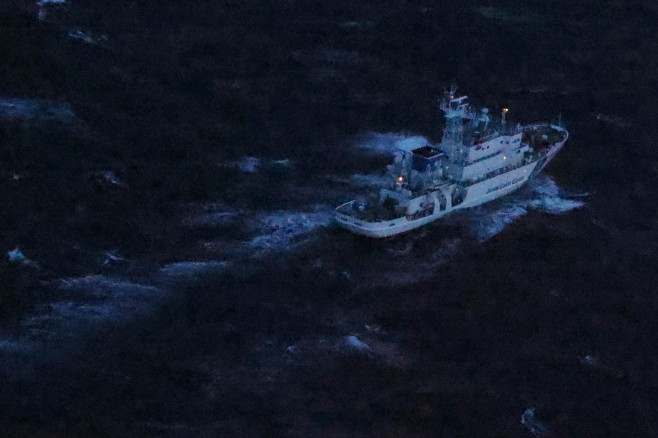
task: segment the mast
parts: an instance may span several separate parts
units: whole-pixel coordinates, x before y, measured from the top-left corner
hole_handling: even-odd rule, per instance
[[[440,109],[444,112],[446,121],[441,147],[448,156],[449,160],[454,163],[459,163],[463,162],[465,156],[464,145],[464,119],[473,120],[477,119],[476,114],[467,102],[468,96],[456,97],[455,93],[457,89],[453,84],[449,91],[445,91],[439,105]]]

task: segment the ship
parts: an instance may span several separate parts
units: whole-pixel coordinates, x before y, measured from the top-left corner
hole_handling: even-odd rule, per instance
[[[494,121],[487,108],[476,109],[468,103],[468,96],[456,97],[456,87],[450,87],[439,100],[439,107],[446,119],[441,142],[435,145],[401,141],[396,144],[393,161],[386,169],[386,185],[367,198],[349,201],[337,207],[334,215],[335,223],[356,234],[374,238],[385,238],[413,230],[458,210],[474,207],[504,196],[520,188],[531,178],[543,170],[568,140],[569,132],[559,123],[510,124],[506,119],[508,108],[503,108],[500,116]]]

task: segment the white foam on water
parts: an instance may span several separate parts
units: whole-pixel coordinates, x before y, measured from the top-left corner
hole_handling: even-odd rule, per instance
[[[184,261],[167,264],[160,269],[161,278],[165,280],[178,279],[187,279],[211,272],[222,272],[228,265],[228,263],[223,261]]]
[[[181,222],[182,226],[189,229],[202,228],[223,227],[231,225],[237,222],[239,218],[238,212],[234,211],[217,211],[213,212],[202,213],[198,215],[184,218]]]
[[[219,228],[229,226],[238,222],[243,212],[229,204],[222,202],[196,202],[184,205],[182,211],[184,215],[181,221],[181,226],[188,229],[203,228]]]
[[[510,204],[498,209],[494,211],[490,211],[484,207],[485,211],[475,211],[471,219],[472,223],[471,227],[476,238],[480,241],[485,241],[496,235],[505,229],[505,227],[527,213],[527,209],[520,205]]]
[[[60,282],[59,289],[70,293],[74,293],[79,296],[87,296],[96,298],[121,300],[128,299],[132,300],[151,297],[160,290],[155,286],[136,283],[117,278],[100,275],[91,275],[83,277],[62,279]]]
[[[362,285],[367,288],[378,286],[393,287],[410,285],[425,281],[434,275],[439,267],[449,262],[458,254],[462,247],[462,240],[458,238],[446,238],[433,247],[433,251],[420,253],[414,249],[417,241],[421,241],[424,237],[423,231],[411,235],[404,248],[397,250],[391,248],[387,251],[389,255],[387,270],[369,283]]]
[[[98,275],[90,275],[85,277],[58,279],[56,290],[51,292],[50,302],[41,304],[30,314],[24,315],[20,322],[20,336],[12,340],[0,340],[0,351],[15,353],[23,352],[33,354],[39,353],[50,345],[56,345],[74,338],[83,332],[93,329],[95,324],[125,322],[135,317],[152,311],[157,303],[164,298],[166,290],[152,285],[137,283],[124,279]]]
[[[242,172],[251,173],[255,173],[259,168],[261,164],[261,160],[256,157],[246,157],[238,163],[238,167]]]
[[[309,234],[317,228],[323,226],[329,225],[333,219],[333,211],[325,207],[319,207],[313,212],[308,213],[284,211],[277,212],[262,216],[259,221],[260,234],[251,240],[250,245],[252,248],[260,250],[282,250],[291,248],[299,239]]]
[[[343,338],[342,343],[348,350],[354,351],[368,355],[372,354],[372,350],[370,346],[366,343],[362,341],[355,335],[351,335]]]
[[[532,198],[524,200],[529,208],[539,210],[551,214],[562,214],[574,209],[584,206],[584,202],[562,197],[560,189],[553,179],[549,175],[541,174],[527,182],[532,191]]]
[[[11,339],[0,339],[0,351],[12,353],[18,353],[27,352],[31,349],[31,345],[23,340]]]
[[[619,127],[626,127],[630,125],[627,121],[617,116],[598,113],[594,115],[596,120],[606,123],[615,125]]]
[[[269,168],[292,169],[294,166],[294,162],[288,158],[274,159],[260,158],[251,156],[247,156],[237,161],[222,162],[218,163],[220,167],[235,168],[246,173],[256,173],[264,167]]]
[[[116,321],[128,319],[137,313],[147,310],[150,307],[145,303],[138,303],[131,301],[124,302],[118,301],[109,301],[93,303],[86,303],[74,301],[62,301],[50,303],[51,313],[45,320],[59,320],[62,325],[83,322],[87,323],[95,320],[96,322],[109,321]]]
[[[271,160],[270,164],[271,163],[273,165],[285,168],[289,168],[293,167],[293,161],[287,158],[283,158],[285,159]]]
[[[584,202],[562,197],[558,186],[548,175],[540,175],[528,181],[528,187],[524,188],[501,199],[502,203],[495,201],[491,204],[486,204],[478,207],[471,212],[470,219],[472,232],[479,241],[485,241],[504,230],[506,226],[523,216],[530,210],[535,210],[551,214],[562,214],[574,209],[582,207]]]
[[[12,250],[7,252],[7,256],[9,261],[12,262],[16,262],[21,263],[25,262],[26,258],[22,251],[18,248],[16,248]]]
[[[131,317],[135,314],[149,309],[162,294],[161,290],[155,286],[136,283],[121,279],[99,275],[92,275],[84,277],[61,279],[57,290],[61,293],[57,300],[43,306],[40,311],[25,318],[21,326],[33,332],[46,332],[54,330],[54,326],[62,326],[86,320],[106,321],[123,320]]]
[[[540,436],[549,435],[550,433],[549,429],[540,421],[536,417],[536,412],[535,408],[528,408],[523,413],[520,420],[521,424],[525,426],[532,435],[536,436]]]
[[[75,336],[78,328],[91,329],[95,323],[127,321],[138,314],[147,312],[152,309],[152,304],[144,301],[129,301],[114,300],[91,302],[87,302],[76,300],[62,300],[49,303],[37,314],[26,316],[21,323],[21,334],[20,343],[28,342],[35,346],[39,343],[53,339],[71,338]]]
[[[109,250],[107,251],[103,251],[99,256],[100,258],[99,263],[103,265],[116,264],[124,263],[129,261],[128,259],[120,255],[119,251],[113,250]]]
[[[68,103],[34,99],[12,98],[0,96],[0,118],[15,119],[24,119],[22,118],[45,120],[55,120],[61,122],[74,122],[76,118],[72,108]]]
[[[155,285],[139,283],[125,279],[101,275],[91,275],[82,277],[61,279],[56,282],[57,288],[52,292],[50,302],[40,305],[34,312],[23,317],[20,324],[20,336],[14,340],[0,339],[0,351],[11,353],[29,352],[38,353],[52,341],[64,342],[75,337],[81,332],[93,329],[95,324],[125,322],[137,316],[149,313],[160,303],[170,295],[169,283],[175,280],[189,280],[201,274],[225,269],[228,263],[219,261],[185,261],[164,265],[154,277]]]
[[[547,19],[537,14],[527,13],[520,11],[515,11],[497,7],[486,6],[478,7],[478,13],[485,18],[502,23],[519,24],[526,23],[524,24],[538,23]]]
[[[68,37],[74,39],[79,40],[87,44],[99,46],[103,47],[108,48],[109,40],[108,36],[106,34],[89,31],[87,31],[80,29],[70,29],[67,34]]]
[[[374,21],[366,20],[348,20],[350,21],[345,21],[337,23],[338,26],[345,29],[368,29],[374,27],[376,23]]]
[[[38,10],[37,17],[39,21],[44,21],[47,17],[47,6],[56,6],[65,4],[67,0],[38,0],[36,3]]]

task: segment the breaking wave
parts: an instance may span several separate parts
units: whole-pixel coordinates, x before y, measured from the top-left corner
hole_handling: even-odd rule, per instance
[[[524,215],[530,210],[535,210],[551,214],[561,214],[583,206],[583,202],[562,197],[558,186],[548,175],[540,175],[528,181],[527,186],[514,193],[503,198],[498,202],[483,205],[473,210],[469,218],[471,231],[478,240],[483,242],[503,231],[505,227]]]
[[[354,174],[349,177],[335,180],[337,184],[297,186],[286,192],[299,203],[298,209],[270,211],[243,211],[221,201],[206,204],[188,205],[180,226],[186,229],[202,229],[214,234],[207,246],[218,245],[223,248],[221,260],[172,262],[153,272],[149,284],[116,277],[97,275],[57,280],[51,299],[21,321],[21,337],[13,340],[0,340],[0,350],[10,353],[27,352],[49,340],[67,340],[82,328],[88,330],[96,324],[122,322],[151,311],[170,295],[176,283],[194,281],[204,275],[229,270],[238,261],[284,251],[293,251],[323,235],[320,231],[332,223],[335,198],[345,198],[352,190],[365,195],[386,183],[384,178],[376,174]],[[377,286],[403,286],[423,281],[440,266],[452,260],[462,247],[462,240],[457,237],[442,239],[429,253],[418,244],[426,238],[426,230],[380,248],[389,254],[373,254],[373,263],[366,268],[349,267],[338,274],[346,278],[360,278],[359,284],[366,289]],[[540,175],[518,191],[499,200],[461,213],[458,222],[465,220],[476,239],[483,242],[504,230],[506,226],[532,210],[553,214],[561,214],[582,206],[583,202],[563,197],[557,184],[548,176]],[[355,145],[367,154],[390,154],[397,148],[412,148],[428,144],[426,137],[387,133],[368,133]],[[256,172],[262,160],[248,158],[240,163],[244,172]],[[239,227],[241,235],[233,235],[229,225]],[[278,166],[290,166],[289,160],[274,163]],[[229,243],[237,248],[232,252],[224,251]],[[112,260],[125,260],[111,254]],[[327,239],[323,244],[332,245]]]
[[[309,213],[282,211],[266,215],[260,218],[259,223],[260,225],[259,234],[251,240],[250,247],[260,251],[289,249],[297,243],[301,241],[306,241],[309,233],[319,227],[328,225],[332,222],[333,218],[332,210],[326,207],[319,207],[313,212]]]

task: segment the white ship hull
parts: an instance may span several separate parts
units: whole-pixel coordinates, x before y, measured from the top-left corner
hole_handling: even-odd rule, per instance
[[[375,238],[389,237],[415,229],[432,222],[456,210],[472,207],[486,203],[506,195],[521,187],[528,179],[539,162],[534,162],[527,165],[469,187],[467,196],[461,204],[446,209],[418,219],[410,219],[405,216],[387,221],[368,222],[337,212],[335,218],[340,225],[354,233]],[[351,205],[356,201],[351,201],[337,208],[341,209]]]
[[[544,124],[538,124],[519,128],[514,136],[493,138],[499,144],[503,144],[502,138],[507,138],[506,144],[515,143],[519,145],[512,151],[513,155],[494,153],[474,162],[462,164],[459,176],[465,175],[465,169],[473,169],[475,164],[486,171],[479,179],[466,176],[461,179],[445,180],[439,185],[414,195],[408,190],[398,190],[398,194],[384,190],[382,196],[393,198],[396,202],[400,201],[400,207],[406,208],[404,215],[389,215],[384,219],[374,219],[365,214],[364,206],[356,201],[347,202],[336,209],[335,220],[341,226],[356,234],[374,238],[384,238],[410,231],[432,222],[456,210],[478,206],[506,195],[520,188],[533,176],[542,170],[554,157],[568,139],[568,132],[560,126]],[[539,141],[544,143],[540,152],[535,151],[531,162],[522,156],[522,152],[532,150],[528,145],[520,141],[521,131],[535,136],[540,135]],[[557,140],[550,145],[547,140],[548,136],[543,134],[551,131]],[[488,168],[487,164],[496,162],[503,163],[498,167]]]
[[[534,169],[538,166],[538,162],[533,162],[526,165],[469,187],[467,195],[462,203],[454,208],[457,209],[472,207],[486,203],[510,193],[521,187],[528,180]]]
[[[374,238],[382,238],[389,237],[410,231],[432,222],[454,210],[446,210],[418,219],[409,219],[405,216],[388,221],[366,222],[354,218],[340,213],[336,213],[335,218],[338,224],[356,234]],[[351,206],[354,200],[339,207]]]

